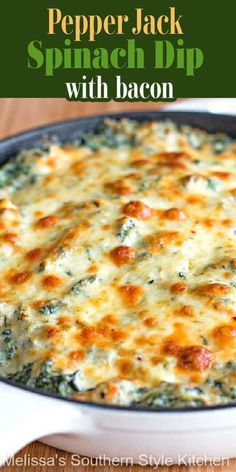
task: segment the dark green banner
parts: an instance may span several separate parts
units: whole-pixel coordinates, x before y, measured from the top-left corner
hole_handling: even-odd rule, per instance
[[[71,100],[90,101],[106,100],[129,101],[141,100],[146,101],[174,100],[180,97],[236,97],[236,0],[221,1],[215,0],[125,0],[114,2],[105,0],[97,1],[59,0],[21,1],[9,0],[1,3],[1,62],[0,97],[64,97]]]

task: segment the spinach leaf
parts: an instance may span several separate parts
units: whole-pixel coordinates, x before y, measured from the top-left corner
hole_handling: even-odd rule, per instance
[[[30,363],[26,365],[25,365],[22,369],[13,374],[8,375],[8,377],[7,378],[16,382],[22,383],[26,385],[28,384],[31,378],[32,374],[32,369],[33,365],[34,364]]]
[[[44,315],[53,315],[57,313],[59,313],[58,312],[62,306],[62,302],[60,300],[54,299],[50,299],[52,300],[48,300],[45,305],[42,306],[39,310],[40,313]]]
[[[33,364],[28,364],[23,367],[22,370],[8,376],[8,379],[25,384],[31,387],[37,388],[51,393],[58,394],[65,397],[73,393],[79,391],[75,380],[77,372],[70,374],[66,374],[61,372],[57,370],[52,369],[53,364],[53,360],[48,360],[42,364],[40,372],[37,376],[33,376]]]
[[[99,281],[100,280],[97,275],[91,275],[80,280],[71,288],[71,292],[75,293],[76,294],[82,294],[84,288]]]
[[[3,343],[3,349],[0,353],[0,364],[5,362],[13,358],[16,352],[16,347],[15,342],[12,336],[12,330],[7,328],[6,328],[2,331]]]
[[[207,188],[213,191],[216,191],[220,188],[221,184],[219,180],[211,178],[210,177],[207,181]]]
[[[83,144],[89,147],[91,150],[96,151],[102,147],[117,148],[124,146],[133,146],[136,142],[137,139],[136,132],[137,123],[135,121],[125,120],[118,121],[112,120],[106,120],[99,126],[97,132],[91,132],[87,133],[79,143],[79,145]]]
[[[134,220],[130,219],[124,223],[120,225],[117,235],[120,238],[121,242],[124,242],[126,238],[130,235],[131,232],[135,227],[136,226]]]
[[[4,188],[4,187],[13,185],[14,189],[18,189],[22,186],[23,182],[29,174],[30,173],[31,165],[20,160],[21,159],[17,159],[13,160],[13,159],[1,167],[0,172],[0,188]]]

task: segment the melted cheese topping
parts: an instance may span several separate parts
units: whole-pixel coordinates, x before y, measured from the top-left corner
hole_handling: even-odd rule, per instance
[[[102,133],[76,147],[51,144],[45,153],[41,150],[23,154],[0,170],[0,261],[1,265],[0,298],[1,347],[0,374],[27,383],[39,378],[35,386],[54,391],[53,375],[67,378],[74,395],[78,398],[125,404],[133,403],[136,397],[166,385],[184,386],[190,388],[196,398],[196,386],[204,386],[201,401],[205,404],[229,401],[234,397],[214,391],[210,381],[225,375],[236,356],[236,240],[236,143],[225,136],[215,136],[187,127],[178,128],[172,123],[137,123],[124,121],[120,123],[108,122],[106,129],[111,131],[106,143]],[[41,372],[42,364],[50,360],[50,375]],[[24,376],[28,365],[31,374]],[[235,366],[230,371],[231,381]],[[166,398],[172,398],[167,389]],[[179,405],[177,400],[170,405]]]

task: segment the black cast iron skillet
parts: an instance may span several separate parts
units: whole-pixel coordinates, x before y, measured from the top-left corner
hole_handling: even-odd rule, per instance
[[[118,119],[127,118],[142,122],[156,120],[171,120],[178,124],[184,124],[199,128],[211,133],[222,132],[236,138],[236,117],[225,115],[220,115],[207,113],[191,112],[185,112],[143,111],[138,112],[107,114],[87,117],[78,119],[59,122],[37,128],[12,136],[0,141],[0,164],[4,163],[10,158],[15,156],[23,150],[40,147],[45,144],[45,140],[57,140],[62,143],[71,143],[83,137],[85,133],[96,130],[99,125],[107,118]],[[43,392],[37,389],[31,388],[21,384],[7,380],[0,376],[0,381],[32,392],[39,393],[45,396],[60,399],[68,402],[81,403],[85,405],[100,408],[130,410],[146,412],[153,412],[154,408],[124,407],[111,405],[104,405],[63,398],[57,395]],[[173,409],[169,408],[155,409],[156,412],[168,412],[199,411],[235,408],[236,402],[228,405],[197,407],[190,407]]]

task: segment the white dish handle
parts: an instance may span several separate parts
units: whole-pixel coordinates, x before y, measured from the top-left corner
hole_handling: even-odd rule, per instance
[[[55,433],[66,432],[71,430],[72,422],[81,416],[80,409],[72,404],[34,393],[12,386],[0,381],[0,466],[4,464],[8,459],[23,447],[30,442],[41,437]]]

